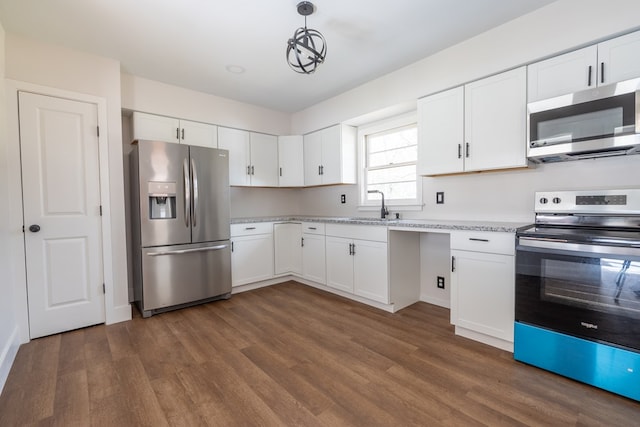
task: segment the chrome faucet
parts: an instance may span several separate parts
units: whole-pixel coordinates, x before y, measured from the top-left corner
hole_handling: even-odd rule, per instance
[[[389,216],[389,212],[388,210],[385,206],[384,198],[384,194],[382,191],[378,190],[368,190],[368,193],[377,193],[381,194],[382,199],[381,216],[382,219],[385,219],[388,214]]]

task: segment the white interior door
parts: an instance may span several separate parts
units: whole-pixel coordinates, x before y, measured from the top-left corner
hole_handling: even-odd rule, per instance
[[[30,338],[34,338],[105,322],[103,282],[99,171],[99,150],[97,133],[98,113],[96,104],[21,92],[19,97],[20,129],[28,302],[29,308]]]

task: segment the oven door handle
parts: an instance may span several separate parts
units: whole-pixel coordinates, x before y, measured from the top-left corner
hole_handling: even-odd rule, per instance
[[[559,239],[524,237],[519,237],[518,241],[520,247],[527,247],[575,252],[592,253],[608,255],[619,255],[640,257],[640,247],[626,246],[608,246],[593,244],[572,243],[566,240]]]

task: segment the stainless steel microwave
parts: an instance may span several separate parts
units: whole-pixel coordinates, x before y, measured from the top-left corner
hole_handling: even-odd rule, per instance
[[[545,163],[600,157],[634,154],[640,154],[640,78],[534,102],[528,104],[528,159],[534,162]]]

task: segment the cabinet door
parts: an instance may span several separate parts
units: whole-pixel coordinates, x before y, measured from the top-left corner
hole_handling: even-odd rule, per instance
[[[251,186],[272,187],[278,187],[278,141],[276,136],[257,133],[250,133],[250,155],[251,177]]]
[[[294,135],[290,136],[282,136],[278,137],[278,154],[279,176],[279,187],[299,187],[304,186],[304,156],[303,137],[300,135]]]
[[[608,84],[640,77],[640,31],[619,37],[603,42],[598,45],[598,80],[599,84]]]
[[[498,338],[508,341],[513,343],[514,305],[514,256],[476,252],[452,250],[451,253],[455,260],[455,270],[451,275],[451,321],[457,326]]]
[[[326,257],[327,285],[333,288],[352,293],[354,289],[354,265],[353,256],[351,255],[350,246],[353,242],[352,240],[333,236],[326,236]]]
[[[387,243],[361,240],[354,240],[354,294],[376,301],[387,304],[389,303],[389,291],[387,253]]]
[[[232,238],[232,285],[236,286],[268,279],[272,278],[274,274],[273,239],[272,234],[262,234],[258,235],[251,235]]]
[[[528,65],[528,102],[550,98],[583,90],[597,85],[597,46],[590,46],[585,48]]]
[[[133,112],[132,119],[132,123],[133,139],[160,141],[178,143],[179,141],[179,120],[174,118],[137,112]]]
[[[475,171],[526,166],[526,70],[525,66],[465,85],[465,171]]]
[[[275,274],[302,274],[302,246],[301,248],[302,229],[300,223],[276,223],[274,226],[274,264]]]
[[[342,182],[341,170],[342,166],[341,127],[339,124],[322,130],[321,133],[322,144],[321,153],[321,178],[322,184],[337,184]]]
[[[302,236],[302,274],[304,278],[322,284],[326,284],[326,269],[325,246],[325,235],[311,234],[304,233]]]
[[[304,166],[304,182],[306,186],[318,185],[322,184],[320,172],[320,168],[322,161],[322,138],[321,131],[317,131],[303,136]]]
[[[180,143],[182,143],[194,146],[199,146],[211,148],[217,148],[217,126],[204,123],[180,120]]]
[[[248,169],[249,165],[250,141],[250,137],[249,132],[241,130],[222,127],[218,127],[218,144],[219,148],[229,150],[229,185],[236,186],[250,186],[250,177]]]
[[[418,100],[418,175],[432,175],[462,172],[464,167],[464,90],[462,86]]]

